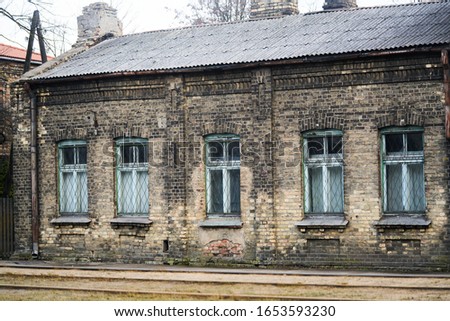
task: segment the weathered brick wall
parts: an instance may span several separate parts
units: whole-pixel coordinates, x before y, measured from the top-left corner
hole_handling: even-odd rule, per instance
[[[11,83],[20,78],[23,73],[24,64],[20,62],[16,62],[7,60],[0,60],[0,109],[4,109],[9,110],[10,106],[11,96],[10,89]],[[2,124],[0,121],[0,126]]]
[[[166,108],[169,98],[169,86],[163,78],[151,80],[125,80],[119,83],[112,82],[105,84],[105,88],[98,91],[91,91],[95,83],[86,83],[83,87],[68,85],[61,88],[55,93],[44,90],[39,93],[39,140],[40,150],[40,166],[39,176],[52,178],[42,182],[40,191],[41,225],[44,232],[41,236],[43,257],[60,257],[76,259],[95,260],[160,262],[167,253],[162,253],[163,242],[169,239],[172,249],[183,248],[183,240],[178,238],[182,231],[176,230],[183,218],[179,216],[178,206],[172,213],[167,212],[169,196],[166,192],[171,179],[172,164],[167,161],[169,137],[167,123],[169,112]],[[133,136],[148,138],[150,158],[149,180],[150,218],[153,223],[149,228],[130,226],[111,226],[111,220],[116,216],[115,207],[115,186],[113,142],[116,137]],[[58,141],[64,139],[83,139],[87,141],[88,149],[88,181],[89,215],[92,221],[88,228],[52,225],[51,220],[59,216],[58,209],[56,176],[57,160],[56,147]],[[61,252],[60,246],[71,251]]]
[[[20,256],[30,257],[31,253],[31,181],[30,144],[30,103],[28,95],[22,91],[20,86],[13,87],[13,94],[18,98],[12,100],[12,109],[15,111],[12,113],[14,138],[13,147],[13,173],[14,195],[14,216],[15,246],[16,256]]]
[[[19,63],[15,62],[0,60],[0,133],[3,133],[6,139],[5,143],[2,145],[0,145],[0,156],[8,157],[10,151],[12,139],[12,129],[11,125],[10,104],[11,98],[10,87],[10,83],[19,78],[23,71],[23,65]],[[0,180],[0,185],[3,184]]]
[[[18,79],[23,73],[24,63],[0,59],[0,132],[4,135],[6,140],[0,147],[0,156],[3,162],[6,160],[9,162],[13,139],[12,116],[11,103],[17,104],[17,97],[12,91],[12,83]],[[1,195],[3,186],[8,187],[10,195],[12,192],[12,186],[5,186],[9,183],[5,181],[6,177],[5,173],[0,173],[0,192]],[[31,68],[36,67],[32,63]]]
[[[186,77],[185,83],[186,89],[185,107],[186,111],[186,133],[187,141],[195,146],[188,155],[186,164],[187,184],[186,206],[188,219],[188,228],[190,247],[190,258],[200,260],[206,259],[200,255],[205,253],[201,250],[212,241],[218,242],[224,238],[242,248],[242,255],[234,255],[230,259],[237,262],[251,262],[255,260],[266,260],[270,252],[272,257],[275,250],[273,243],[273,231],[268,228],[273,215],[272,206],[272,190],[270,178],[271,166],[267,158],[268,147],[264,143],[265,138],[270,139],[271,116],[267,96],[271,90],[263,85],[264,71],[255,72],[214,74],[198,77]],[[241,218],[243,225],[242,229],[216,228],[212,230],[199,226],[206,216],[204,152],[203,144],[205,135],[216,133],[232,133],[240,136],[242,147],[241,170]]]
[[[353,63],[325,64],[277,70],[274,78],[278,86],[274,95],[275,141],[291,143],[282,150],[278,150],[276,157],[276,212],[279,244],[278,259],[288,264],[313,265],[378,266],[411,267],[448,265],[447,248],[442,241],[442,237],[447,234],[446,227],[448,223],[448,197],[446,165],[448,158],[445,150],[443,96],[441,69],[438,56],[433,58],[423,57],[386,61],[357,61]],[[425,152],[425,176],[427,207],[427,216],[433,222],[428,229],[376,229],[373,224],[381,218],[380,138],[379,129],[389,125],[393,126],[412,125],[424,126]],[[303,217],[302,148],[299,144],[304,130],[337,128],[343,131],[344,152],[344,212],[350,224],[344,229],[308,229],[301,231],[295,227],[295,222]]]
[[[448,156],[445,148],[442,73],[439,57],[427,54],[398,59],[374,58],[343,62],[292,65],[284,67],[262,68],[187,74],[183,75],[114,79],[38,88],[41,239],[41,257],[77,260],[99,260],[158,263],[188,262],[202,264],[260,264],[271,265],[424,268],[448,268],[449,225],[448,220]],[[402,124],[424,125],[427,216],[433,223],[426,229],[376,229],[374,223],[381,218],[379,147],[379,128]],[[344,207],[349,226],[341,229],[299,229],[295,224],[303,219],[302,132],[314,128],[337,128],[344,132]],[[206,216],[204,135],[216,133],[240,134],[242,149],[241,164],[241,227],[205,227]],[[151,164],[149,170],[150,218],[153,223],[148,228],[110,225],[115,213],[113,138],[125,135],[141,136],[149,139]],[[56,163],[56,142],[62,139],[87,139],[88,150],[89,226],[57,226],[50,221],[58,217]],[[31,234],[29,230],[29,138],[28,106],[26,101],[18,107],[15,151],[18,235],[18,249],[26,251]]]
[[[23,73],[24,64],[20,62],[16,62],[4,60],[0,60],[0,75],[4,78],[9,81],[12,81],[18,79]]]

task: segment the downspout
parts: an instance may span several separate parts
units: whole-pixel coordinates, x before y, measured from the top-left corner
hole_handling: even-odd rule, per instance
[[[445,49],[441,51],[441,62],[443,66],[444,77],[443,82],[444,95],[445,107],[445,128],[446,138],[450,140],[450,73],[449,58],[449,54],[448,50]]]
[[[32,258],[38,258],[39,254],[39,210],[38,187],[37,144],[37,110],[36,95],[28,83],[24,83],[24,87],[28,94],[30,99],[30,134],[31,138],[30,147],[31,176],[31,188],[32,202],[31,206],[32,224]]]
[[[449,50],[444,48],[441,52],[441,61],[443,68],[444,77],[443,82],[444,97],[445,111],[445,133],[447,140],[447,145],[448,147],[448,140],[450,140],[450,65]],[[447,238],[450,234],[450,224],[448,224],[447,233]],[[450,258],[450,246],[447,246],[447,254]],[[450,268],[450,264],[447,264],[447,268]],[[447,147],[447,157],[449,152]],[[449,177],[446,178],[449,180]],[[449,191],[446,192],[449,193]]]

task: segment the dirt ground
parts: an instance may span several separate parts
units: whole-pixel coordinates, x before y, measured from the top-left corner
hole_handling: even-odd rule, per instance
[[[240,273],[236,271],[225,273],[221,270],[213,271],[192,270],[180,271],[94,269],[92,270],[59,268],[45,269],[0,266],[0,300],[182,300],[252,300],[289,300],[302,299],[325,300],[429,300],[436,301],[441,300],[450,301],[450,275],[398,275],[380,274],[366,275],[347,273],[328,275],[310,273],[310,275],[286,274],[277,270],[277,274],[248,272]],[[21,287],[15,288],[7,287],[1,285],[16,285]]]

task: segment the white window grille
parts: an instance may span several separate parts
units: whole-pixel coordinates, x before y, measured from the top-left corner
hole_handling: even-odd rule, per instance
[[[214,135],[206,137],[206,180],[207,214],[221,214],[240,215],[240,143],[239,136],[233,135]]]
[[[85,141],[75,140],[77,141],[63,141],[58,144],[59,182],[59,205],[61,214],[88,214],[88,198],[87,175],[87,149]]]
[[[148,161],[148,140],[140,138],[122,138],[116,140],[116,187],[117,207],[118,215],[148,215],[149,211],[148,171],[149,166]]]
[[[327,213],[334,214],[343,214],[344,210],[343,166],[342,139],[342,132],[334,130],[320,131],[312,131],[304,134],[304,161],[303,165],[304,177],[304,191],[305,213],[310,214],[323,214]]]
[[[383,203],[384,213],[421,213],[425,212],[426,204],[424,182],[424,174],[423,129],[415,127],[408,127],[404,128],[390,128],[386,129],[381,132],[382,142],[382,173],[383,195]]]

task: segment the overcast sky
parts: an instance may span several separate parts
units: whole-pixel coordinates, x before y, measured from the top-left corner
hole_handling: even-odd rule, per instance
[[[178,10],[187,11],[186,7],[188,3],[197,0],[103,0],[107,3],[118,9],[118,16],[123,21],[125,34],[154,30],[172,28],[180,26],[180,21],[175,19],[174,10]],[[67,45],[75,43],[77,35],[77,28],[76,17],[82,14],[82,8],[94,2],[98,2],[102,0],[34,0],[43,3],[44,8],[38,8],[41,15],[41,20],[49,20],[65,26],[67,31],[65,35]],[[3,16],[0,16],[0,42],[22,47],[26,48],[27,40],[27,34],[19,30],[16,26]],[[28,0],[0,0],[0,7],[5,9],[15,14],[22,14],[31,16],[36,7],[29,3]],[[360,7],[401,4],[413,2],[415,0],[358,0],[357,2]],[[324,0],[299,0],[299,8],[301,12],[315,11],[321,10]]]

